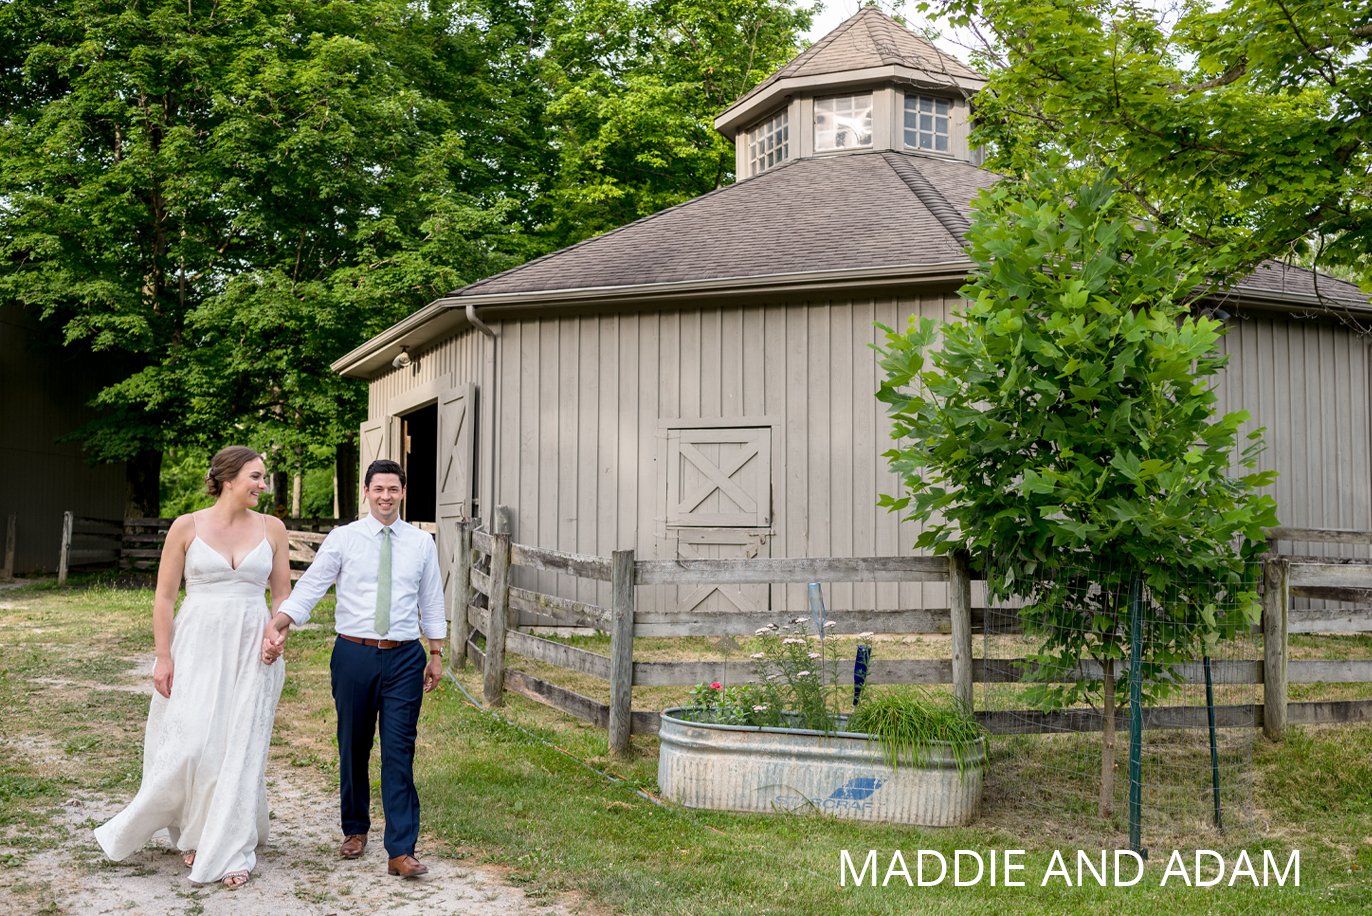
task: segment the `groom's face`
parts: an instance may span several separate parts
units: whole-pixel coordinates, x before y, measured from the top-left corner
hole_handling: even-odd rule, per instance
[[[365,491],[366,498],[372,513],[379,521],[388,524],[396,520],[405,491],[397,474],[379,473],[373,476]]]

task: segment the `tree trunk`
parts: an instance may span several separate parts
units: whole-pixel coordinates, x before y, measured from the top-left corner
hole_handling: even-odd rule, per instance
[[[126,463],[126,482],[125,517],[144,518],[157,518],[160,513],[160,476],[163,454],[160,450],[145,450],[140,452]]]
[[[359,456],[356,442],[350,439],[341,443],[336,447],[334,480],[335,484],[335,516],[347,522],[356,519],[359,513],[358,501],[359,497]]]
[[[291,513],[291,517],[296,518],[301,518],[301,512],[303,489],[303,471],[296,471],[292,476]]]
[[[284,518],[288,516],[287,493],[289,481],[289,476],[287,472],[282,470],[272,472],[272,485],[273,504],[272,513],[279,518]]]
[[[1114,659],[1108,659],[1103,662],[1103,695],[1102,761],[1099,806],[1099,816],[1105,820],[1113,815],[1116,738],[1115,719],[1115,688]]]

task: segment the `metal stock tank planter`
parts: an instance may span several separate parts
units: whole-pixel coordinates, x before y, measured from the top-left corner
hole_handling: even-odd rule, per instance
[[[889,765],[877,740],[868,734],[716,724],[695,719],[696,709],[677,707],[661,713],[658,784],[664,796],[687,807],[760,812],[820,812],[845,818],[926,826],[955,826],[969,824],[978,814],[985,770],[985,738],[979,738],[961,766],[950,745],[932,744],[920,766]]]

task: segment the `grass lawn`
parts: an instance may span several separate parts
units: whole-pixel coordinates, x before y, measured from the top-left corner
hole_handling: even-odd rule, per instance
[[[1253,818],[1227,834],[1180,837],[1178,846],[1218,849],[1232,868],[1240,849],[1255,857],[1260,877],[1262,849],[1272,850],[1282,866],[1295,849],[1301,853],[1300,887],[1255,887],[1244,877],[1233,887],[1190,888],[1176,875],[1159,887],[1169,849],[1155,847],[1143,878],[1134,887],[1075,886],[1077,848],[1098,860],[1101,850],[1127,845],[1116,823],[1102,826],[1076,813],[1052,811],[1036,798],[1042,789],[1024,743],[996,739],[983,818],[972,828],[932,830],[856,824],[823,817],[738,815],[657,805],[635,790],[656,794],[656,739],[637,735],[628,760],[608,759],[605,732],[511,695],[497,717],[472,707],[453,683],[446,683],[424,703],[417,765],[425,833],[420,852],[498,865],[536,898],[573,891],[593,909],[629,913],[870,913],[1015,911],[1145,913],[1368,912],[1372,904],[1372,725],[1297,729],[1279,746],[1258,739],[1252,756]],[[140,733],[147,699],[126,689],[151,653],[149,590],[104,588],[97,582],[60,589],[40,585],[0,592],[0,742],[0,851],[7,866],[41,860],[53,831],[63,829],[53,812],[63,801],[81,793],[104,792],[127,798],[137,784],[141,747],[128,735]],[[271,767],[309,767],[330,779],[336,776],[327,665],[332,640],[330,604],[317,611],[318,628],[292,634],[287,651],[288,677],[277,719]],[[954,886],[911,887],[898,875],[885,886],[841,886],[841,849],[861,865],[869,850],[877,850],[881,879],[899,849],[914,876],[918,850],[937,850],[951,862],[958,850],[1022,850],[1024,887]],[[57,747],[64,765],[37,767],[22,748]],[[1055,848],[1068,852],[1071,883],[1046,874]],[[480,695],[479,674],[468,667],[456,676],[471,694]],[[72,688],[96,680],[111,689]]]

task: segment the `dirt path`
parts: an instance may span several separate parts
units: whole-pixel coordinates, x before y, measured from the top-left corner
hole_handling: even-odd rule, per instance
[[[565,914],[583,910],[574,899],[536,901],[504,879],[498,868],[469,865],[420,852],[431,873],[410,881],[386,875],[385,852],[379,841],[382,824],[374,824],[373,843],[360,860],[345,861],[338,858],[337,796],[316,773],[273,760],[268,769],[268,794],[272,817],[271,835],[258,852],[258,865],[249,884],[233,891],[218,885],[191,885],[186,869],[163,831],[143,850],[121,863],[106,862],[91,833],[92,827],[114,815],[128,799],[91,794],[63,801],[43,836],[32,838],[43,852],[0,870],[0,914],[63,913],[84,916],[99,914],[269,914],[273,916],[364,913],[436,916],[458,914],[513,913]],[[0,755],[27,757],[41,769],[59,772],[75,764],[52,739],[29,735],[0,739]],[[117,687],[150,694],[147,677],[135,668],[135,682]],[[39,678],[47,686],[69,688],[91,687],[60,678]],[[0,840],[0,860],[7,864],[14,847]]]
[[[268,914],[319,914],[372,913],[401,914],[554,913],[572,912],[563,905],[545,905],[529,900],[521,890],[503,882],[497,873],[427,855],[430,874],[420,879],[404,880],[385,875],[385,851],[374,843],[359,861],[339,860],[334,799],[298,772],[279,769],[268,781],[273,819],[270,841],[258,850],[258,865],[250,884],[232,891],[217,885],[195,886],[188,881],[186,867],[161,833],[150,846],[121,863],[106,863],[90,834],[89,824],[107,819],[119,810],[120,803],[107,800],[74,800],[64,805],[61,817],[71,829],[67,845],[43,861],[80,863],[87,872],[78,881],[52,884],[52,897],[63,911],[74,914]]]

